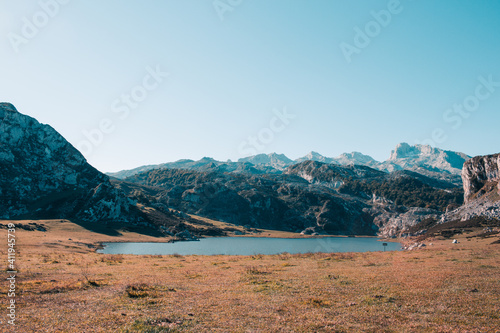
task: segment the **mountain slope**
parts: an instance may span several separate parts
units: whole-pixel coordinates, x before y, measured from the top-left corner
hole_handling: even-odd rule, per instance
[[[395,171],[390,174],[364,166],[357,165],[341,166],[311,161],[307,161],[289,167],[285,172],[287,174],[296,175],[306,180],[311,184],[320,185],[336,189],[341,193],[369,200],[375,197],[382,199],[386,202],[412,207],[430,208],[443,212],[449,205],[458,206],[462,203],[463,191],[449,183],[430,178],[411,171]]]
[[[41,124],[35,119],[18,112],[14,106],[8,103],[0,103],[0,218],[6,219],[21,218],[71,219],[79,221],[104,223],[109,222],[122,222],[135,224],[141,222],[147,223],[150,219],[148,215],[138,207],[135,201],[127,197],[110,183],[109,178],[88,164],[83,156],[56,131],[50,126]],[[170,220],[168,216],[163,216],[165,221]]]
[[[154,187],[162,189],[157,194],[147,199],[151,201],[156,201],[185,212],[240,225],[252,227],[293,231],[301,231],[309,228],[314,231],[338,234],[357,234],[374,235],[377,229],[369,217],[362,211],[369,206],[358,200],[345,197],[332,189],[322,186],[310,186],[309,182],[294,175],[256,175],[225,173],[218,171],[202,172],[190,170],[158,169],[139,174],[126,179],[126,181]]]
[[[217,161],[212,158],[205,157],[197,161],[186,159],[179,160],[175,162],[166,163],[155,165],[148,165],[129,170],[124,170],[107,174],[108,176],[119,179],[124,179],[135,175],[144,172],[156,169],[181,169],[199,171],[216,171],[240,173],[258,174],[262,174],[266,173],[271,174],[281,173],[281,171],[272,167],[267,164],[258,164],[256,165],[249,162],[233,162],[229,161],[225,162]]]

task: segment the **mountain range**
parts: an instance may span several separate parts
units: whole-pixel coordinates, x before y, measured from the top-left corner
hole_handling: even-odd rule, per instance
[[[500,219],[500,159],[498,155],[471,158],[467,155],[421,145],[412,146],[403,143],[394,148],[388,161],[380,162],[360,153],[343,154],[335,159],[312,152],[303,158],[293,161],[281,154],[262,154],[233,161],[220,162],[207,157],[198,161],[186,160],[138,168],[106,175],[93,168],[78,151],[50,126],[41,124],[35,119],[20,113],[10,103],[0,103],[0,219],[69,219],[78,223],[105,225],[116,225],[120,228],[140,228],[163,235],[173,235],[180,239],[191,239],[191,236],[222,235],[227,233],[210,225],[201,217],[243,226],[249,230],[272,229],[315,234],[374,235],[392,236],[403,233],[416,224],[426,221],[437,223],[477,216]]]
[[[358,152],[345,153],[335,158],[326,157],[316,152],[311,152],[303,157],[293,160],[282,154],[273,153],[267,154],[260,154],[239,159],[237,162],[228,161],[224,162],[205,157],[198,161],[184,160],[156,165],[148,165],[129,170],[125,170],[106,174],[112,177],[123,179],[139,173],[155,169],[184,169],[201,171],[213,169],[218,169],[227,172],[249,172],[255,174],[270,173],[277,174],[281,173],[290,166],[306,161],[314,161],[342,166],[355,165],[361,165],[386,172],[405,170],[412,171],[435,178],[444,180],[457,185],[461,184],[461,174],[463,163],[471,157],[463,153],[443,150],[426,145],[417,145],[411,146],[405,142],[397,145],[390,155],[389,159],[383,162],[378,162],[371,157]]]

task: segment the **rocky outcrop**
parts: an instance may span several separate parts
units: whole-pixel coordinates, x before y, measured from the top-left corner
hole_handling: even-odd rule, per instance
[[[102,221],[130,221],[142,218],[133,202],[111,185],[109,178],[88,164],[83,156],[56,131],[50,126],[41,124],[33,118],[19,113],[13,105],[8,103],[0,103],[0,218],[6,219],[15,218],[70,218],[93,222]]]
[[[382,237],[397,237],[406,233],[408,229],[427,219],[439,219],[442,213],[433,209],[414,207],[408,208],[399,206],[399,207],[392,205],[387,205],[385,206],[375,206],[366,211],[366,212],[374,217],[374,224],[379,228],[378,235]]]
[[[359,165],[354,165],[342,166],[331,164],[327,164],[315,161],[306,161],[287,168],[284,173],[290,175],[296,175],[306,180],[310,183],[330,187],[335,189],[339,188],[349,179],[357,179],[361,178],[366,179],[371,179],[379,177],[383,177],[388,174],[368,167]]]
[[[440,217],[440,223],[456,220],[466,221],[476,217],[482,217],[490,219],[495,219],[500,220],[500,200],[495,201],[490,199],[486,196],[471,201],[455,210],[448,212]]]
[[[481,156],[472,158],[465,163],[462,172],[462,179],[464,187],[464,197],[465,203],[469,203],[471,200],[479,198],[485,194],[495,190],[500,194],[500,154],[495,155]]]
[[[490,219],[500,219],[500,153],[495,155],[481,156],[474,157],[465,163],[462,171],[462,175],[464,191],[464,205],[441,216],[439,223],[443,223],[456,220],[469,220],[476,217],[482,217]]]

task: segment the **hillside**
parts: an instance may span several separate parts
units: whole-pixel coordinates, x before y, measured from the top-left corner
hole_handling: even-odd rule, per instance
[[[178,210],[218,220],[256,228],[276,229],[296,232],[300,232],[308,228],[313,228],[313,232],[340,234],[375,234],[376,230],[368,217],[364,215],[363,208],[368,207],[364,203],[344,197],[335,191],[326,187],[311,187],[307,181],[299,177],[291,175],[252,175],[216,172],[202,172],[187,170],[163,169],[145,172],[126,179],[126,181],[162,189],[156,195],[147,197],[150,202],[156,201]]]
[[[74,218],[86,221],[119,221],[128,222],[145,219],[133,203],[110,184],[109,178],[88,164],[83,156],[50,126],[41,124],[33,118],[21,114],[11,104],[1,103],[0,108],[0,197],[0,217],[5,218],[30,217],[43,218]]]
[[[430,178],[416,173],[404,171],[388,173],[363,166],[342,166],[311,161],[307,161],[287,167],[282,174],[257,174],[226,172],[216,169],[208,171],[199,171],[180,169],[155,169],[126,178],[126,182],[148,187],[142,192],[145,202],[161,204],[173,209],[214,219],[255,228],[277,229],[296,232],[341,234],[388,235],[399,234],[406,226],[414,224],[430,216],[435,217],[441,215],[447,208],[461,205],[463,198],[463,192],[452,184]],[[407,222],[399,224],[393,222],[400,219],[403,214]],[[115,180],[118,187],[125,189],[124,182]],[[137,196],[141,189],[136,189],[127,193]]]

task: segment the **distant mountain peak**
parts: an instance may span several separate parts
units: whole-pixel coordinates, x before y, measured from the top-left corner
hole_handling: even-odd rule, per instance
[[[391,153],[389,160],[390,161],[405,158],[413,158],[424,155],[438,154],[441,149],[434,148],[428,145],[419,145],[419,144],[412,146],[407,143],[403,142],[403,143],[398,144],[395,148]]]
[[[389,159],[383,163],[382,170],[391,171],[404,169],[414,171],[428,175],[438,173],[449,174],[458,177],[461,173],[464,162],[471,157],[465,154],[451,151],[447,151],[427,145],[421,145],[417,144],[412,146],[407,143],[400,143],[393,150]]]
[[[283,154],[274,153],[266,154],[263,153],[239,159],[237,163],[243,163],[247,162],[251,163],[255,165],[267,165],[279,170],[283,170],[289,165],[293,164],[293,161]]]
[[[316,157],[325,157],[319,153],[315,151],[311,151],[305,156]]]
[[[356,164],[367,165],[375,163],[379,163],[371,157],[371,156],[363,154],[359,152],[353,151],[355,152],[348,153],[344,153],[342,154],[338,157],[336,159],[339,163],[340,164],[346,164],[342,162],[347,162],[348,165],[349,163],[350,162]]]

